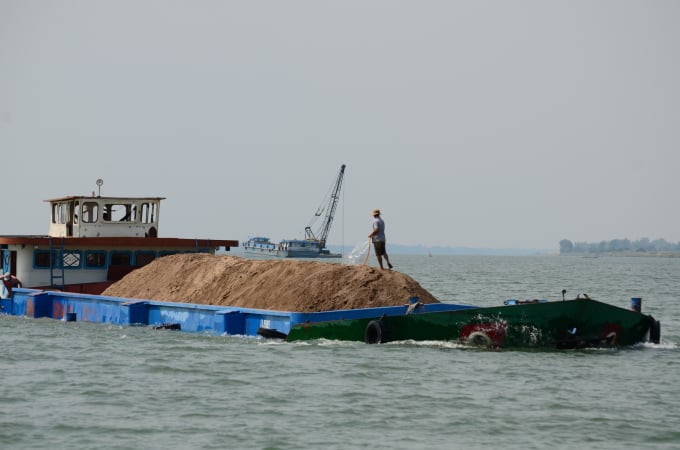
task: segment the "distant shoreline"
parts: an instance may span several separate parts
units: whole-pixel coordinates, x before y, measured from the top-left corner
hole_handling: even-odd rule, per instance
[[[613,252],[591,253],[578,253],[574,252],[566,253],[560,253],[559,256],[563,256],[590,257],[594,258],[599,257],[664,257],[673,258],[680,257],[680,252],[651,252],[629,251],[622,252]]]
[[[387,243],[387,250],[390,255],[412,255],[433,256],[454,255],[477,256],[543,256],[550,255],[557,256],[560,252],[556,249],[524,249],[502,248],[482,248],[460,247],[443,247],[439,246],[427,247],[420,245],[416,245],[412,246]],[[349,255],[354,248],[349,246],[333,245],[330,244],[326,247],[333,253],[340,253],[344,255]],[[243,249],[240,247],[237,249],[232,249],[232,253],[237,254],[243,253]]]

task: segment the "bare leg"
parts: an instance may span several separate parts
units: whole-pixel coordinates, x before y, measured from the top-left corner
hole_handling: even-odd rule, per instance
[[[389,269],[392,269],[393,267],[389,260],[387,253],[386,253],[383,255],[387,263]],[[382,265],[381,263],[381,267],[382,269]]]
[[[377,259],[380,267],[382,269],[384,269],[382,260],[382,256],[381,255],[377,255]]]

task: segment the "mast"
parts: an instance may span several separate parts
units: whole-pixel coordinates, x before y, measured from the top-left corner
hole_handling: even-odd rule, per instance
[[[341,188],[344,175],[345,166],[343,163],[331,193],[329,203],[326,209],[326,215],[318,233],[319,249],[325,248],[327,239],[332,223],[339,198]],[[317,239],[309,226],[305,228],[305,233],[306,239],[317,240]]]

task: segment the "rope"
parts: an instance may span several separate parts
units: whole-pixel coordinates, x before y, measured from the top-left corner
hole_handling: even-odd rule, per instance
[[[369,255],[370,257],[371,244],[371,240],[369,237],[368,242],[368,247],[366,255],[364,260],[363,265],[366,265],[368,261]]]

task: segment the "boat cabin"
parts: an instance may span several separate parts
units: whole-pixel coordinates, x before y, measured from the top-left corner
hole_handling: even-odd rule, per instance
[[[134,198],[126,197],[104,197],[70,196],[45,201],[50,203],[51,221],[48,236],[56,237],[158,237],[158,220],[161,197]]]
[[[131,271],[147,264],[160,257],[180,253],[204,253],[215,254],[220,247],[227,251],[240,244],[235,240],[159,237],[158,232],[161,197],[107,197],[93,196],[70,196],[46,200],[50,206],[50,221],[48,235],[0,235],[0,252],[2,273],[10,273],[20,280],[23,287],[41,289],[57,289],[63,291],[98,294]],[[0,292],[1,296],[8,296],[10,292]]]

